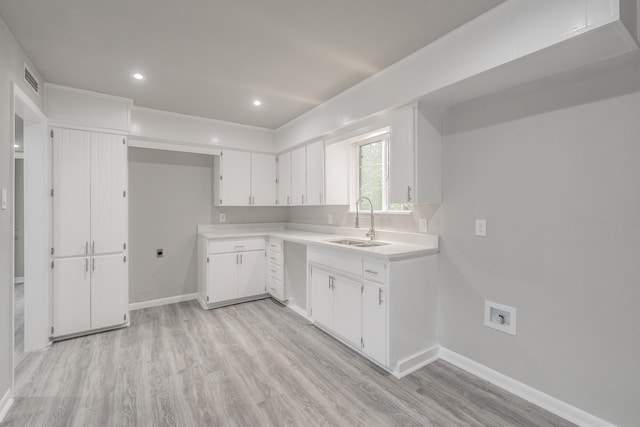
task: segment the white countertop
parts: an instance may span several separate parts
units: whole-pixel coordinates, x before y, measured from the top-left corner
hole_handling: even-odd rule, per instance
[[[208,239],[229,239],[253,237],[269,237],[278,238],[284,241],[319,247],[341,250],[356,254],[394,260],[404,259],[436,254],[440,251],[437,245],[437,236],[428,236],[435,238],[435,245],[431,244],[421,244],[411,243],[395,240],[376,239],[376,241],[386,243],[386,245],[371,247],[356,247],[328,242],[331,240],[348,239],[369,240],[351,234],[337,234],[286,228],[282,227],[266,227],[260,228],[257,223],[252,226],[242,225],[235,228],[228,226],[217,228],[213,226],[200,226],[198,234]],[[337,227],[332,227],[327,231],[348,231]],[[411,235],[415,233],[397,233],[406,239],[407,235]],[[386,237],[394,233],[382,232]],[[432,243],[434,239],[422,239]],[[421,236],[408,236],[415,239]],[[304,228],[303,224],[297,226]]]

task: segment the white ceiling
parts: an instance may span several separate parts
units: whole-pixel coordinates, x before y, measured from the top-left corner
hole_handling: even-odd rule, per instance
[[[110,0],[1,0],[0,14],[46,81],[58,84],[131,98],[140,106],[270,128],[277,128],[349,87],[388,66],[497,5],[504,0]],[[135,72],[144,73],[146,79],[138,82],[130,77]],[[252,102],[256,97],[263,101],[263,107],[255,108]]]

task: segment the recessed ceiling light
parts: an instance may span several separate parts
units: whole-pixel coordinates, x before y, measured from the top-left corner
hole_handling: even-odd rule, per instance
[[[138,80],[140,80],[144,79],[144,76],[143,75],[139,73],[135,73],[134,75],[133,73],[133,77]]]
[[[259,100],[254,100],[253,103],[254,106],[261,106],[262,104],[263,103]]]

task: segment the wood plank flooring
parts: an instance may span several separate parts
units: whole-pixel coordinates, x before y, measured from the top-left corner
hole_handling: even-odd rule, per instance
[[[131,312],[129,328],[57,343],[47,350],[22,354],[18,360],[16,376],[16,399],[3,424],[12,426],[401,426],[485,425],[490,426],[566,426],[571,424],[490,384],[444,362],[438,361],[400,380],[396,379],[328,336],[288,309],[271,300],[262,300],[205,312],[193,301]]]
[[[24,351],[24,283],[15,284],[14,293],[14,352],[18,355]]]

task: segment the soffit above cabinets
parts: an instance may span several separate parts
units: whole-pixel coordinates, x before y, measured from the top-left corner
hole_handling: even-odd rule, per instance
[[[270,128],[276,128],[430,43],[499,4],[503,0],[404,0],[400,2],[384,0],[338,0],[312,1],[214,0],[170,0],[162,2],[117,0],[98,2],[78,0],[3,0],[0,4],[0,14],[47,82],[129,98],[138,106]],[[146,79],[139,81],[131,77],[136,71],[144,74]],[[258,109],[252,104],[257,97],[263,101]]]

